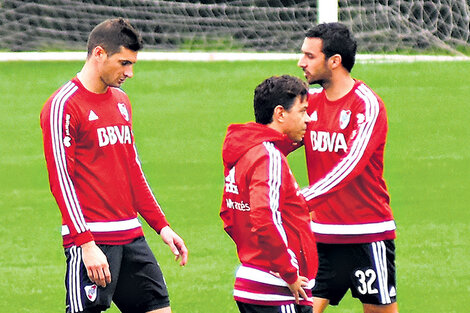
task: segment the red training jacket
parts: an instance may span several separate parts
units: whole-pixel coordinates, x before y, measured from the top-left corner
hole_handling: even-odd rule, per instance
[[[222,155],[224,164],[225,186],[220,214],[226,231],[236,244],[238,256],[241,264],[236,274],[234,293],[235,300],[247,303],[266,305],[280,305],[294,303],[294,298],[286,283],[294,283],[300,275],[310,279],[310,286],[305,290],[310,297],[317,269],[316,243],[310,227],[310,219],[307,205],[289,168],[285,155],[292,150],[292,143],[286,136],[264,125],[255,123],[229,125],[223,147]],[[311,301],[301,301],[301,305],[312,305]],[[280,277],[272,273],[278,273]]]
[[[395,224],[389,202],[389,196],[383,176],[383,166],[384,150],[388,126],[385,108],[382,100],[366,85],[357,80],[352,90],[342,98],[336,101],[328,101],[323,89],[311,89],[309,95],[309,106],[307,112],[311,118],[304,139],[310,187],[301,190],[313,212],[312,226],[318,242],[327,243],[365,243],[395,238]]]
[[[126,244],[143,234],[141,224],[137,217],[139,212],[158,233],[168,223],[143,174],[134,143],[132,124],[131,106],[127,96],[121,89],[109,87],[105,94],[96,94],[88,91],[76,77],[54,93],[46,102],[41,112],[40,120],[43,133],[44,149],[51,191],[56,200],[62,215],[62,231],[64,247],[83,244],[92,240],[99,244]]]

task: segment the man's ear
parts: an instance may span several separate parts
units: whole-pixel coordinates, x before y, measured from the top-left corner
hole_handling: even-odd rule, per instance
[[[328,59],[328,63],[330,67],[330,69],[334,69],[342,65],[342,59],[341,55],[337,54],[335,54]]]
[[[101,60],[108,55],[107,54],[106,50],[103,47],[98,45],[93,49],[92,56],[96,58],[97,60]]]
[[[274,108],[273,117],[273,121],[276,121],[282,123],[284,120],[285,110],[283,106],[279,105],[278,105]]]

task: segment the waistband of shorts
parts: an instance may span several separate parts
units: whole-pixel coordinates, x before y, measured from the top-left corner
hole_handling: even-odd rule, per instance
[[[103,233],[129,230],[141,227],[142,226],[140,222],[137,217],[132,219],[116,221],[96,222],[88,222],[87,225],[92,233]],[[63,237],[70,234],[70,231],[67,225],[62,225],[62,229],[61,233]]]

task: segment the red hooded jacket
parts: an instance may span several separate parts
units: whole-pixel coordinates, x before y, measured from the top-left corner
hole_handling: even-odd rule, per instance
[[[223,221],[225,230],[236,244],[241,265],[237,272],[234,290],[235,300],[248,303],[266,305],[280,305],[294,303],[294,297],[286,285],[296,281],[299,275],[307,277],[310,281],[309,287],[313,287],[317,266],[316,243],[310,227],[309,212],[305,201],[289,168],[286,157],[287,153],[293,150],[293,144],[286,136],[264,125],[256,123],[230,125],[223,146],[222,154],[224,165],[225,185],[220,215]],[[311,301],[300,301],[305,305],[311,305]],[[311,298],[311,290],[307,288],[306,292]]]

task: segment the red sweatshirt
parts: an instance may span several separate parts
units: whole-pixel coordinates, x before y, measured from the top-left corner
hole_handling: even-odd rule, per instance
[[[278,305],[294,303],[294,298],[286,284],[295,282],[299,275],[309,278],[312,287],[317,269],[317,257],[315,240],[310,227],[310,219],[307,205],[289,168],[285,155],[292,150],[291,143],[286,136],[264,125],[253,123],[240,125],[230,125],[224,142],[222,155],[224,164],[225,184],[220,215],[223,221],[225,230],[235,242],[241,265],[237,272],[234,290],[235,299],[242,302],[265,305]],[[311,305],[307,300],[300,304]],[[310,287],[305,291],[311,296]],[[281,278],[276,277],[273,273],[279,273]]]
[[[64,247],[83,244],[92,240],[99,244],[125,244],[144,234],[141,225],[137,217],[139,212],[158,233],[168,223],[143,174],[134,143],[130,102],[126,94],[118,88],[109,88],[105,94],[96,94],[88,91],[76,77],[54,93],[46,102],[41,112],[40,121],[43,132],[44,148],[51,190],[56,200],[62,215],[62,231]]]
[[[352,90],[342,98],[336,101],[328,101],[323,89],[312,89],[309,94],[309,106],[307,112],[311,118],[304,139],[310,187],[301,190],[313,211],[313,221],[312,226],[318,242],[327,243],[364,243],[395,238],[395,224],[389,202],[389,196],[383,176],[383,160],[388,126],[385,108],[382,100],[366,85],[357,80]]]

